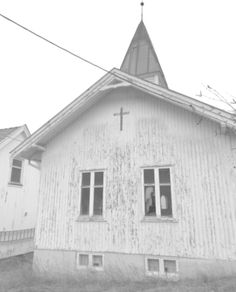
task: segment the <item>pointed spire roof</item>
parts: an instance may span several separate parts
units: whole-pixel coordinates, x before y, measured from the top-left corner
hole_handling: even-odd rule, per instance
[[[165,88],[169,88],[168,87],[166,80],[154,49],[146,28],[143,21],[141,20],[134,35],[129,47],[122,64],[120,70],[126,73],[148,80],[157,84]]]

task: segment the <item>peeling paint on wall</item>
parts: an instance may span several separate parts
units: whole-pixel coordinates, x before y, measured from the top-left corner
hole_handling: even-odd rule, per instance
[[[49,143],[43,156],[41,172],[40,202],[36,243],[38,248],[57,249],[70,249],[100,252],[104,251],[143,254],[150,254],[172,256],[206,258],[235,259],[235,195],[236,187],[235,182],[236,174],[233,167],[236,163],[231,144],[232,137],[227,133],[218,135],[219,125],[204,118],[199,122],[200,116],[169,104],[164,101],[159,101],[138,91],[125,88],[115,90],[100,101]],[[175,201],[176,222],[143,222],[142,166],[173,165],[173,194]],[[78,222],[80,185],[80,175],[82,170],[93,170],[104,169],[106,182],[105,187],[105,199],[104,222]],[[119,121],[112,116],[122,105],[130,114],[125,116],[123,132],[119,130]]]

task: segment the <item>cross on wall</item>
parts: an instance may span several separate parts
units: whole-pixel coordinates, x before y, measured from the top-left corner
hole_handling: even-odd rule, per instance
[[[123,110],[123,106],[122,108],[121,106],[120,111],[119,113],[114,113],[114,116],[120,116],[120,131],[124,130],[123,129],[123,116],[129,114],[129,112],[124,112]]]

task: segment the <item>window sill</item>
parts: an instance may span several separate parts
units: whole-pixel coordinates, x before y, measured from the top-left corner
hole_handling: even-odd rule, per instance
[[[176,218],[170,217],[156,217],[152,216],[152,217],[145,216],[141,221],[141,222],[148,223],[178,223],[178,220]]]
[[[76,222],[106,222],[108,221],[104,220],[104,218],[100,216],[79,216],[76,220]]]
[[[9,182],[8,185],[14,187],[22,187],[24,186],[20,183],[13,182]]]
[[[165,280],[170,280],[175,281],[179,280],[179,274],[177,273],[166,273],[168,274],[158,272],[154,272],[146,271],[146,276],[151,277],[159,278]]]

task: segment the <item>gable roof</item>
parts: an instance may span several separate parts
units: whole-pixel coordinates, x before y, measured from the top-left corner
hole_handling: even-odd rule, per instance
[[[148,33],[143,21],[141,20],[137,28],[123,61],[120,70],[127,73],[131,75],[137,76],[144,79],[151,80],[156,83],[165,88],[168,88],[168,86],[163,72],[159,62],[155,51]]]
[[[20,127],[10,127],[12,128],[8,128],[0,129],[0,143],[7,137],[9,137],[10,133],[11,133]]]
[[[235,115],[187,96],[171,90],[163,88],[155,84],[123,72],[117,69],[113,69],[94,84],[87,90],[51,119],[14,149],[11,153],[13,157],[20,157],[41,161],[41,155],[44,150],[47,143],[67,126],[74,121],[85,111],[98,101],[103,95],[117,88],[130,86],[148,94],[158,99],[164,100],[175,105],[196,113],[202,116],[212,120],[224,126],[232,129],[236,132],[236,119]]]
[[[0,149],[1,149],[11,142],[13,140],[21,142],[21,140],[18,140],[17,137],[22,133],[26,134],[25,135],[25,137],[29,137],[30,135],[29,129],[28,129],[27,125],[22,125],[22,126],[7,128],[0,129]]]

